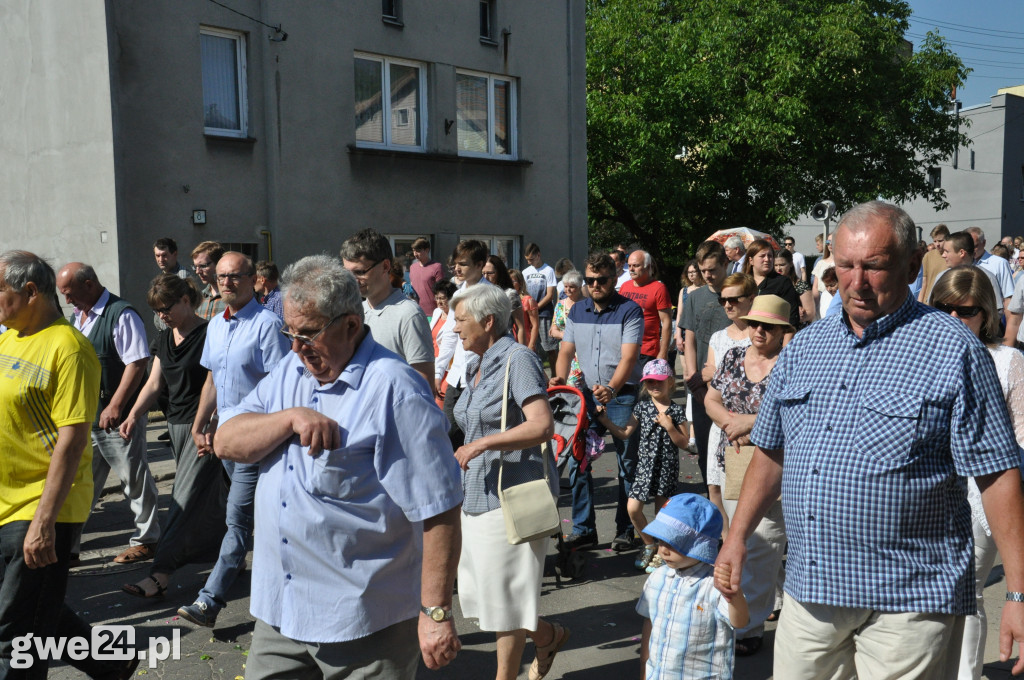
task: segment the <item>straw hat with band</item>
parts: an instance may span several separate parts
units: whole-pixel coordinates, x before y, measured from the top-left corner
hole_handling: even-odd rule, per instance
[[[748,322],[758,322],[773,325],[783,326],[785,332],[796,332],[789,322],[790,314],[790,304],[778,295],[759,295],[754,298],[750,311],[747,315],[739,317]]]

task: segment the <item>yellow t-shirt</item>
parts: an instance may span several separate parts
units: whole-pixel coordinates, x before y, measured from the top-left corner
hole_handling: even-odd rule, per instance
[[[0,525],[33,518],[43,491],[52,453],[57,440],[58,428],[94,420],[98,404],[100,385],[100,366],[93,346],[62,317],[46,328],[30,336],[20,338],[17,331],[9,330],[0,335]],[[57,521],[80,523],[87,519],[93,494],[91,465],[92,445],[87,442],[68,498],[59,512]]]

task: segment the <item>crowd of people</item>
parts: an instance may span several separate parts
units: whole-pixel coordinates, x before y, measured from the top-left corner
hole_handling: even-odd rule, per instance
[[[251,612],[256,621],[245,677],[414,677],[420,661],[433,670],[454,662],[461,647],[453,618],[454,582],[462,615],[497,637],[495,677],[517,678],[528,639],[533,643],[530,680],[546,677],[572,632],[558,617],[540,617],[541,583],[552,536],[513,541],[503,491],[541,479],[557,503],[560,472],[549,446],[555,427],[547,389],[567,385],[580,391],[595,439],[610,438],[617,464],[615,530],[607,545],[649,576],[636,605],[645,678],[732,678],[736,657],[760,651],[766,621],[779,621],[773,645],[776,678],[980,678],[985,644],[984,587],[999,550],[1008,588],[1000,647],[1004,659],[1024,636],[1024,505],[1020,473],[1024,423],[1024,355],[1020,353],[1024,296],[1020,243],[986,252],[983,231],[934,228],[931,247],[918,242],[913,221],[898,207],[875,201],[849,209],[831,236],[817,241],[821,255],[810,270],[790,237],[780,249],[767,239],[701,242],[684,269],[675,306],[649,252],[617,248],[549,266],[537,244],[526,244],[524,269],[512,268],[479,240],[460,241],[447,267],[433,258],[427,238],[415,240],[408,260],[396,258],[388,238],[368,228],[342,242],[339,256],[306,256],[282,270],[206,240],[191,251],[191,270],[178,263],[177,243],[166,237],[153,243],[158,273],[145,295],[158,333],[151,338],[133,305],[104,288],[89,263],[70,262],[58,270],[25,250],[0,254],[0,443],[4,464],[0,474],[0,677],[46,677],[45,661],[23,676],[10,669],[13,637],[88,633],[88,624],[63,605],[69,567],[79,563],[82,528],[110,472],[118,475],[136,521],[119,563],[152,561],[147,577],[122,587],[128,597],[163,598],[176,569],[191,562],[214,562],[204,587],[177,614],[196,625],[213,628],[249,550],[253,550]],[[586,456],[566,463],[572,517],[565,550],[598,547],[592,471]],[[157,522],[157,490],[144,457],[148,414],[162,410],[176,467],[170,511]],[[138,661],[68,660],[93,678],[130,678]],[[696,452],[703,493],[678,493],[681,452]],[[684,407],[676,383],[676,359],[686,388]],[[65,320],[58,295],[73,309]]]

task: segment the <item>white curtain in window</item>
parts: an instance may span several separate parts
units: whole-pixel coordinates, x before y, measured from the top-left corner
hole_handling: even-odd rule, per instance
[[[488,123],[487,78],[457,73],[457,111],[458,145],[460,150],[481,153],[488,153]]]
[[[237,51],[237,39],[205,34],[201,34],[201,52],[204,104],[204,126],[208,128],[235,130],[241,130],[239,104]]]
[[[384,143],[384,137],[382,95],[382,62],[367,59],[355,58],[355,117],[356,137],[357,141]]]

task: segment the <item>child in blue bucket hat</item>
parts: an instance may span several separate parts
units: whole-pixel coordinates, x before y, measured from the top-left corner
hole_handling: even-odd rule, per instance
[[[735,631],[749,622],[748,605],[741,590],[729,600],[716,589],[715,582],[729,585],[731,573],[728,566],[714,568],[723,526],[722,514],[708,499],[694,494],[679,494],[671,498],[645,528],[643,532],[659,541],[659,554],[664,564],[649,576],[636,608],[637,613],[644,617],[641,657],[645,664],[645,680],[666,679],[730,680],[733,676]]]

